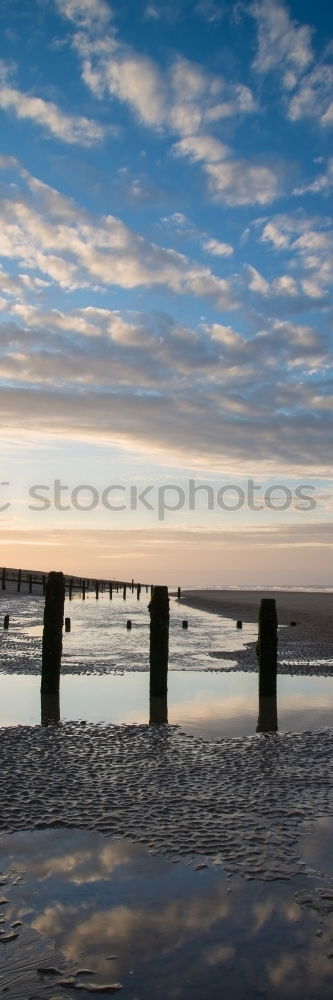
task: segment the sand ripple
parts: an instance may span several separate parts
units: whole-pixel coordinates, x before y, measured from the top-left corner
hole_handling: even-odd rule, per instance
[[[2,784],[0,828],[3,832],[59,826],[95,829],[106,835],[119,835],[145,844],[151,852],[191,859],[200,854],[246,876],[266,879],[287,878],[308,869],[299,849],[302,821],[333,814],[330,761],[333,748],[333,730],[323,730],[312,733],[261,735],[249,738],[221,740],[211,743],[188,737],[176,727],[110,726],[65,724],[58,727],[38,728],[22,727],[0,730],[0,749],[2,764]]]

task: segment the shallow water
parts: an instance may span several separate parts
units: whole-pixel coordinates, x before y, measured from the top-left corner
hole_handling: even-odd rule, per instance
[[[221,673],[171,671],[168,682],[168,697],[163,720],[180,726],[185,733],[208,740],[214,740],[223,737],[250,736],[256,732],[258,720],[258,674],[232,671]],[[66,675],[61,680],[59,715],[62,722],[83,720],[95,723],[146,724],[154,720],[149,698],[149,673],[130,672],[119,675],[76,676]],[[333,725],[333,677],[296,677],[280,676],[278,680],[277,711],[277,725],[279,732],[298,732]],[[40,677],[34,676],[0,674],[0,726],[37,725],[41,723]]]
[[[85,602],[78,598],[65,602],[65,616],[71,617],[71,633],[64,633],[63,644],[62,673],[103,673],[147,670],[149,662],[149,616],[148,607],[149,595],[142,594],[140,601],[130,594],[125,602],[120,593],[110,601],[108,595],[102,594],[97,602],[93,594],[88,594]],[[246,624],[242,630],[236,630],[236,622],[204,612],[199,612],[171,599],[170,620],[169,670],[199,670],[233,666],[229,660],[212,664],[211,652],[222,645],[227,653],[244,649],[247,643],[256,641],[257,625]],[[10,627],[8,632],[0,632],[1,670],[25,673],[39,673],[41,666],[41,645],[44,599],[40,597],[23,597],[7,597],[0,605],[10,616]],[[188,620],[189,626],[187,630],[182,629],[182,619]],[[126,625],[127,618],[132,621],[132,629],[128,631]],[[238,662],[236,655],[232,662]]]
[[[119,592],[110,602],[108,594],[101,595],[97,602],[93,594],[88,594],[85,602],[78,598],[66,602],[65,615],[71,617],[71,633],[64,633],[60,711],[61,720],[83,720],[118,724],[147,723],[150,719],[148,662],[149,656],[149,632],[148,595],[143,594],[140,601],[130,594],[125,602]],[[242,630],[237,630],[235,621],[193,609],[171,598],[168,706],[161,718],[180,725],[185,732],[211,740],[221,737],[248,736],[256,732],[258,717],[258,687],[255,648],[257,625],[244,623]],[[41,721],[40,684],[43,597],[12,597],[1,602],[10,616],[10,631],[0,633],[1,672],[0,677],[0,725],[37,724]],[[333,725],[333,661],[319,655],[302,659],[297,629],[282,627],[279,631],[279,662],[277,720],[279,731],[300,731]],[[128,631],[125,624],[128,618],[132,621],[132,629]],[[188,622],[188,630],[181,628],[184,617]]]
[[[0,974],[0,984],[15,999],[73,996],[81,983],[80,995],[86,1000],[93,994],[83,984],[120,984],[123,997],[150,1000],[176,998],[180,1000],[229,997],[252,1000],[262,997],[299,997],[320,1000],[331,997],[332,937],[328,913],[317,913],[305,900],[319,898],[325,887],[321,879],[306,875],[270,885],[227,876],[221,868],[208,863],[175,864],[149,854],[142,847],[120,839],[106,839],[96,832],[55,830],[10,835],[0,839],[2,861],[6,874],[6,928],[20,919],[17,940],[7,945],[6,966]],[[38,967],[55,969],[53,973],[37,972]],[[61,983],[73,975],[72,988]]]
[[[333,747],[333,681],[329,656],[311,655],[308,646],[300,651],[296,629],[280,629],[280,655],[284,662],[278,678],[278,733],[258,732],[258,677],[254,672],[256,625],[247,625],[239,632],[233,622],[171,602],[169,706],[149,704],[147,601],[89,597],[85,603],[75,600],[65,607],[72,620],[72,632],[64,635],[64,657],[59,710],[62,724],[41,726],[40,675],[43,599],[5,600],[11,618],[9,634],[1,634],[0,715],[1,797],[0,832],[0,987],[11,1000],[65,1000],[78,994],[87,1000],[93,995],[87,984],[119,984],[128,1000],[220,1000],[221,996],[244,1000],[266,997],[331,1000],[333,957],[333,870],[332,866],[333,802],[331,766]],[[274,718],[274,706],[260,706],[261,725]],[[169,725],[148,725],[167,714]],[[59,969],[54,973],[37,973],[37,967]],[[190,621],[187,632],[180,627],[183,617]],[[134,622],[131,632],[126,631],[127,617]],[[70,986],[61,981],[73,975]]]

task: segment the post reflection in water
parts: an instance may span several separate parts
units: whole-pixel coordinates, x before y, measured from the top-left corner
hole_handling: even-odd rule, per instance
[[[51,695],[41,691],[41,726],[56,725],[60,723],[60,696],[59,692]]]
[[[278,731],[277,696],[258,696],[259,712],[256,727],[256,733],[269,733]],[[41,726],[59,725],[61,720],[60,711],[60,699],[59,692],[51,695],[41,691]],[[153,694],[150,687],[149,696],[149,725],[156,724],[168,724],[168,693],[160,695]],[[186,718],[182,720],[182,707],[180,702],[177,712],[175,704],[171,707],[174,721],[186,726]],[[127,716],[126,693],[124,690],[123,694],[121,718],[122,722],[126,721]],[[226,735],[223,717],[222,712],[220,723],[220,732],[215,734],[221,736]],[[117,710],[113,720],[111,715],[110,721],[117,721]],[[140,710],[138,711],[139,718],[135,721],[140,722]],[[134,719],[130,711],[130,719]],[[65,719],[67,718],[65,705]],[[142,705],[141,712],[145,710]],[[215,719],[215,732],[217,727]],[[250,732],[252,727],[250,722]],[[209,712],[209,704],[207,707]]]
[[[168,706],[167,693],[163,696],[155,696],[150,694],[150,698],[149,707],[150,710],[149,715],[149,724],[155,724],[168,723]]]
[[[257,733],[261,733],[278,732],[277,699],[277,695],[273,696],[259,696],[259,712],[256,730]]]

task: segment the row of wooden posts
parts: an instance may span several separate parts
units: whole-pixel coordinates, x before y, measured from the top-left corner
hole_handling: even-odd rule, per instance
[[[41,691],[53,696],[59,691],[62,649],[62,643],[64,616],[65,588],[64,574],[57,572],[52,572],[47,576],[45,591],[45,600],[42,645],[42,666]],[[164,586],[151,587],[151,599],[149,604],[150,618],[150,681],[151,693],[157,696],[164,695],[167,690],[168,654],[169,642],[169,601],[168,588]]]
[[[52,695],[59,692],[62,649],[62,642],[64,615],[65,589],[64,574],[52,571],[47,578],[45,590],[45,602],[42,647],[42,668],[41,689],[45,694]],[[164,697],[167,692],[169,637],[169,623],[170,619],[168,586],[156,586],[151,588],[151,598],[148,606],[150,615],[150,649],[149,653],[150,673],[150,690],[152,696]],[[267,598],[261,600],[259,615],[259,622],[257,652],[259,671],[259,697],[276,697],[277,671],[277,631],[278,625],[275,599]],[[237,621],[238,628],[242,622]]]
[[[73,592],[78,591],[84,601],[88,591],[94,591],[97,600],[100,594],[108,590],[111,600],[114,593],[122,592],[124,600],[128,592],[132,593],[136,592],[138,601],[144,588],[147,594],[149,590],[152,591],[152,585],[135,583],[133,578],[131,582],[98,580],[79,577],[64,577],[64,582],[65,590],[67,587],[69,600],[72,600]],[[28,593],[32,594],[37,586],[42,589],[42,594],[45,595],[46,589],[47,575],[40,573],[31,573],[20,569],[16,571],[14,576],[9,574],[14,573],[3,566],[1,573],[1,590],[6,591],[8,582],[16,585],[17,592],[20,593],[24,584],[28,585]],[[178,597],[180,597],[180,588],[178,588]]]

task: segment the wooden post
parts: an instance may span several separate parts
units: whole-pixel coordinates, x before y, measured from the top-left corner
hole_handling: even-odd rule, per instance
[[[6,590],[6,568],[3,568],[2,571],[2,590]]]
[[[275,696],[268,697],[264,696],[259,696],[259,713],[256,731],[258,733],[278,732],[277,700],[276,693]]]
[[[112,589],[112,582],[109,582],[109,595],[111,601],[112,599],[113,594]]]
[[[116,593],[118,593],[119,589],[119,584],[120,583],[116,582]]]
[[[70,579],[69,582],[69,599],[71,602],[72,598],[72,593],[73,583],[73,579]]]
[[[259,613],[259,628],[257,650],[259,669],[259,697],[275,697],[277,686],[277,621],[276,604],[275,599],[267,598],[263,598],[261,602]]]
[[[242,630],[242,620],[237,620],[236,624],[236,628],[240,630],[241,628]]]
[[[70,617],[66,617],[65,620],[65,632],[67,632],[67,633],[71,631],[71,621]]]
[[[6,614],[4,618],[4,630],[8,630],[9,628],[9,623],[10,617],[9,619],[9,614]]]
[[[178,587],[177,594],[177,599],[179,600],[181,597],[181,589],[182,588]]]
[[[141,586],[139,583],[137,586],[137,600],[141,599],[140,598],[141,590]]]
[[[32,576],[30,573],[28,577],[29,590],[29,594],[32,594]]]
[[[17,591],[19,594],[21,587],[21,569],[18,570],[17,585]]]
[[[49,694],[41,690],[41,726],[47,726],[50,724],[58,724],[60,721],[60,702],[59,691],[54,694]]]
[[[65,582],[63,572],[50,572],[47,578],[45,589],[44,623],[42,645],[42,666],[41,689],[44,694],[55,695],[59,690],[62,647],[62,635],[64,611],[65,589]]]
[[[131,585],[131,589],[133,595],[134,589],[134,581],[132,578]]]
[[[123,599],[126,600],[126,584],[124,584],[123,589]]]
[[[169,603],[168,588],[165,586],[157,586],[153,588],[151,600],[148,606],[150,614],[150,695],[154,697],[165,697],[167,693],[168,657],[169,633]]]
[[[100,599],[99,598],[99,581],[96,580],[95,583],[95,592],[96,600]]]
[[[131,620],[127,620],[126,625],[127,630],[131,630],[132,626],[132,622]]]
[[[182,620],[182,628],[185,630],[189,629],[188,628],[188,620]]]
[[[161,697],[150,695],[150,700],[149,704],[150,710],[149,724],[164,724],[168,723],[168,707],[167,694]]]
[[[82,581],[82,600],[85,600],[86,592],[86,582],[84,578]]]

